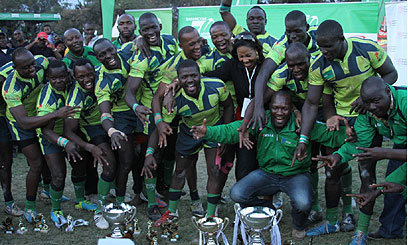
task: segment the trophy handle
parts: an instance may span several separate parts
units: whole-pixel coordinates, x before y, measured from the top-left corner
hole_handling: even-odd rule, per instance
[[[234,209],[237,215],[238,214],[239,215],[240,210],[241,212],[241,207],[238,205],[234,205]]]
[[[131,213],[132,212],[131,218],[127,219],[126,220],[126,224],[133,220],[136,214],[136,207],[132,206],[131,211],[132,209]]]
[[[220,231],[221,232],[223,232],[225,230],[229,223],[229,218],[227,217],[224,218],[223,227]]]
[[[279,210],[276,210],[276,212],[274,220],[274,225],[279,223],[281,221],[283,214],[282,210],[281,209],[277,209]]]
[[[195,216],[192,216],[191,218],[192,222],[197,229],[200,230],[198,226],[197,221]]]

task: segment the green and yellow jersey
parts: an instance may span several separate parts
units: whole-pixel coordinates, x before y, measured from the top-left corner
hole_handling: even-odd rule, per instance
[[[256,38],[260,41],[261,45],[262,43],[263,53],[265,56],[269,54],[272,49],[273,45],[277,42],[277,39],[266,31],[264,32],[266,33],[257,35]],[[245,32],[249,32],[241,26],[237,24],[236,24],[232,31],[232,33],[236,36],[241,33],[247,31]]]
[[[128,75],[130,71],[130,65],[132,60],[132,56],[135,48],[133,42],[128,42],[130,43],[125,44],[122,49],[118,51],[118,55],[122,66],[118,69],[108,70],[102,65],[96,72],[97,79],[95,87],[95,94],[99,105],[107,100],[112,103],[112,112],[126,111],[131,110],[127,105],[124,98],[125,98],[126,83]]]
[[[278,65],[280,65],[285,62],[285,52],[289,45],[289,42],[286,35],[283,35],[280,39],[276,41],[276,43],[272,46],[271,50],[266,57],[271,59]],[[308,44],[306,48],[308,48],[307,49],[311,55],[311,57],[315,57],[319,55],[320,51],[316,41],[316,36],[317,26],[311,26],[308,31],[307,33],[310,39]]]
[[[365,79],[376,75],[375,69],[377,69],[383,65],[387,57],[387,55],[383,49],[375,42],[371,40],[358,38],[347,38],[347,50],[343,60],[333,59],[335,60],[329,60],[321,54],[314,60],[310,67],[309,74],[309,83],[312,85],[324,85],[325,83],[332,88],[334,96],[334,100],[337,114],[346,117],[354,117],[359,116],[357,112],[350,113],[351,105],[360,95],[361,85]]]
[[[101,119],[101,114],[98,108],[97,98],[96,97],[94,91],[88,91],[82,88],[78,82],[75,82],[68,94],[67,101],[66,105],[74,107],[79,107],[77,112],[74,115],[74,119],[79,119],[79,126],[86,126],[101,125],[100,117]]]
[[[184,88],[179,90],[175,97],[175,104],[174,111],[169,114],[163,106],[163,120],[169,124],[177,115],[181,115],[181,119],[180,124],[183,124],[190,128],[195,125],[201,125],[204,118],[207,120],[207,125],[214,125],[220,122],[221,116],[219,108],[219,103],[227,100],[229,93],[224,83],[220,79],[203,77],[200,83],[201,89],[197,99],[189,96],[184,92]]]
[[[70,70],[71,68],[72,70],[74,61],[80,58],[84,58],[89,60],[93,65],[95,67],[97,67],[101,65],[102,64],[98,61],[92,48],[87,46],[84,46],[84,50],[82,56],[79,56],[81,57],[75,55],[70,51],[66,54],[62,60],[67,66]]]
[[[2,90],[3,97],[7,105],[6,111],[6,115],[7,119],[11,122],[16,122],[16,121],[10,112],[10,108],[13,108],[18,106],[23,105],[25,109],[28,116],[36,116],[36,105],[38,96],[42,87],[41,85],[45,78],[45,69],[47,69],[49,62],[44,56],[35,56],[36,66],[36,74],[34,78],[22,78],[16,70],[11,71],[3,85]]]
[[[161,75],[167,67],[165,65],[168,60],[178,53],[178,49],[176,41],[171,35],[161,35],[161,47],[157,46],[150,46],[151,57],[146,59],[140,50],[133,59],[129,76],[135,77],[142,78],[142,82],[138,91],[141,94],[140,103],[150,108],[151,108],[151,103],[154,95],[158,88],[160,83]]]
[[[3,79],[6,79],[11,72],[12,72],[14,68],[13,67],[13,62],[11,61],[5,64],[1,67],[0,68],[0,76],[5,78]],[[6,104],[3,97],[1,97],[0,100],[0,116],[5,116],[6,110]],[[3,82],[4,83],[0,85],[2,85],[5,83]]]

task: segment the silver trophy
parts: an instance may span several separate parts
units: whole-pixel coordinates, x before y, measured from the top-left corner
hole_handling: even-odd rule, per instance
[[[246,227],[250,230],[250,239],[249,244],[254,245],[266,245],[261,236],[261,231],[267,230],[271,228],[273,224],[278,224],[282,216],[282,212],[280,209],[276,210],[276,211],[270,208],[266,207],[256,206],[254,207],[240,208],[238,204],[234,206],[235,211],[238,215],[240,221],[244,223]]]
[[[105,219],[115,227],[111,234],[107,235],[107,237],[114,238],[129,238],[132,236],[128,233],[124,233],[122,227],[121,229],[121,225],[125,225],[133,220],[136,214],[136,207],[124,203],[118,204],[111,203],[102,207],[102,212]]]
[[[198,220],[193,215],[192,220],[193,223],[200,232],[200,238],[199,245],[202,245],[203,241],[202,236],[206,234],[208,236],[207,245],[217,245],[218,243],[214,238],[218,233],[223,231],[227,226],[229,222],[229,220],[227,217],[223,219],[222,219],[218,217],[210,217],[202,218]]]

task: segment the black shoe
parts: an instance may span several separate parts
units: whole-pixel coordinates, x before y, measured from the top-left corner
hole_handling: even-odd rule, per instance
[[[392,238],[386,238],[381,235],[378,229],[376,232],[369,232],[368,234],[368,238],[371,239],[375,240],[390,239],[399,239],[403,238],[403,235],[394,237]]]
[[[157,205],[154,205],[149,208],[148,209],[148,218],[154,222],[161,218],[162,214],[161,214],[160,210]]]
[[[354,215],[352,214],[346,213],[341,223],[340,228],[341,231],[346,232],[354,231],[355,230],[355,226],[356,222],[355,223]]]

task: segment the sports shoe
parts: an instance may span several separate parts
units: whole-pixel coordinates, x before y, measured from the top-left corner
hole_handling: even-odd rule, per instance
[[[14,216],[22,216],[24,214],[24,210],[23,212],[14,202],[10,204],[4,207],[6,208],[4,210],[6,214]]]
[[[93,203],[97,203],[98,201],[98,195],[96,194],[88,194],[90,195],[85,195],[85,199],[90,202]]]
[[[136,194],[133,199],[128,203],[133,206],[138,206],[144,203],[146,202],[140,198],[140,193],[139,195],[137,194]]]
[[[98,212],[100,213],[95,213],[94,216],[94,221],[97,228],[102,229],[107,229],[109,228],[109,224],[104,217],[103,218],[102,212]]]
[[[222,192],[220,199],[220,203],[223,204],[228,204],[230,201],[229,197],[227,196],[229,195],[227,195],[223,193]]]
[[[156,194],[155,199],[155,200],[159,208],[165,208],[167,207],[167,203],[161,199]],[[144,200],[142,201],[148,202],[148,199],[146,195],[145,195],[142,191],[139,196],[141,200]]]
[[[282,192],[279,192],[273,195],[273,206],[277,209],[281,208],[283,204],[283,201]]]
[[[353,239],[350,244],[351,245],[366,245],[367,243],[367,235],[363,233],[365,232],[360,231],[356,231],[355,236],[354,234]]]
[[[51,199],[50,193],[47,191],[43,190],[42,189],[39,193],[40,198],[43,200]],[[70,198],[64,195],[62,195],[61,200],[61,202],[66,202],[71,200]]]
[[[157,205],[152,205],[152,206],[148,208],[147,212],[148,214],[148,218],[153,221],[155,222],[156,221],[160,219],[162,215]]]
[[[65,224],[67,224],[67,220],[64,216],[62,210],[58,210],[56,211],[52,211],[50,212],[51,220],[53,221],[57,228],[59,228],[63,226]]]
[[[36,210],[28,209],[26,211],[25,209],[24,215],[25,219],[30,223],[33,223],[34,220],[37,215],[37,211]]]
[[[204,218],[205,213],[201,200],[194,200],[196,201],[192,201],[191,205],[192,215],[198,217],[202,218],[203,216]]]
[[[355,230],[355,226],[356,222],[355,223],[354,215],[349,213],[346,213],[340,225],[340,230],[344,232],[354,231]]]
[[[155,221],[154,226],[154,227],[158,227],[162,224],[169,222],[172,222],[177,220],[179,216],[178,214],[178,210],[174,213],[170,212],[172,211],[167,210],[161,217],[161,218]]]
[[[306,234],[305,230],[300,230],[292,229],[292,238],[295,240],[303,240],[305,238],[305,234]]]
[[[336,225],[332,225],[328,222],[327,221],[321,225],[311,229],[306,232],[306,236],[316,236],[338,232],[340,229],[338,222],[337,221]]]
[[[75,208],[77,209],[81,209],[89,211],[95,211],[97,208],[97,204],[91,202],[87,200],[83,200],[85,201],[80,201],[79,203],[75,204]]]
[[[322,211],[318,211],[320,212],[313,210],[311,210],[309,215],[308,218],[309,223],[312,224],[322,221],[323,219]]]

